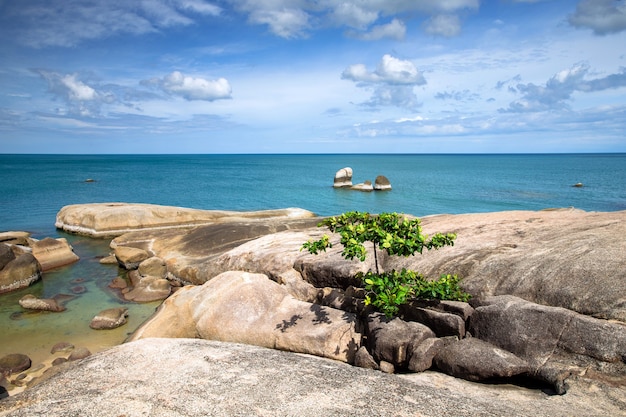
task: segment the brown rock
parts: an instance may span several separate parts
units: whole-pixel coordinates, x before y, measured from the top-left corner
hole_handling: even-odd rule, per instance
[[[143,261],[139,264],[138,271],[141,276],[152,276],[160,278],[166,278],[167,268],[164,260],[160,258],[155,256],[156,257],[151,257]]]
[[[7,264],[15,259],[15,255],[11,248],[8,244],[0,243],[0,270],[2,270]]]
[[[381,191],[387,191],[392,189],[390,181],[385,176],[381,175],[380,175],[376,177],[374,184],[374,190]]]
[[[48,299],[41,299],[34,296],[30,294],[27,294],[19,300],[19,305],[26,309],[43,311],[60,312],[65,311],[65,307],[57,302],[54,298]]]
[[[54,345],[51,349],[50,353],[53,354],[60,352],[68,352],[74,349],[74,345],[70,343],[66,342],[59,342]]]
[[[0,375],[5,374],[9,374],[18,373],[28,369],[31,367],[31,359],[25,354],[14,353],[0,357]]]
[[[121,308],[112,308],[104,310],[100,312],[91,320],[90,324],[90,328],[96,330],[113,329],[121,326],[127,323],[128,312],[128,308],[119,307]]]
[[[72,351],[68,358],[68,361],[74,361],[86,358],[90,356],[91,356],[91,352],[86,348],[84,347],[80,347]]]
[[[8,231],[6,232],[0,232],[0,243],[4,243],[10,245],[16,245],[29,246],[31,241],[30,237],[30,233],[21,231]]]
[[[123,246],[119,246],[115,248],[115,255],[117,259],[120,266],[128,270],[134,270],[138,268],[140,263],[150,257],[149,253],[142,249],[131,247]]]
[[[43,271],[47,271],[55,268],[73,263],[79,260],[79,257],[74,253],[72,248],[69,244],[66,239],[62,238],[57,239],[49,238],[44,239],[32,242],[31,246],[33,255],[41,265]]]
[[[439,338],[429,338],[422,341],[411,349],[411,356],[408,365],[408,369],[413,372],[422,372],[432,367],[433,360],[434,358],[444,346],[444,341]]]
[[[25,253],[8,262],[0,272],[0,293],[7,292],[27,287],[41,279],[41,266],[35,257],[30,253]]]
[[[368,369],[378,370],[379,366],[371,355],[367,350],[365,346],[361,346],[357,351],[355,355],[354,364],[355,366]]]
[[[244,343],[325,357],[351,363],[362,338],[356,330],[356,316],[342,311],[300,301],[291,296],[284,287],[268,279],[266,275],[232,271],[221,274],[202,286],[180,289],[166,301],[155,315],[141,326],[133,336],[132,340],[148,337],[200,337],[206,339]],[[175,325],[171,324],[175,316]]]
[[[124,292],[124,298],[129,301],[140,302],[149,302],[163,300],[171,294],[172,288],[168,280],[156,277],[144,277],[128,292]]]

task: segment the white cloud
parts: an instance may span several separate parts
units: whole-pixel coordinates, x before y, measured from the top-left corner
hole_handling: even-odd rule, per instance
[[[368,83],[379,83],[403,85],[421,85],[426,83],[422,74],[412,62],[407,60],[401,60],[386,53],[382,58],[375,71],[369,72],[364,64],[356,64],[349,67],[342,73],[342,78],[357,82]]]
[[[626,87],[626,68],[622,68],[620,72],[600,78],[586,79],[590,68],[585,64],[578,64],[568,69],[560,71],[554,75],[543,85],[536,85],[532,83],[516,85],[514,90],[522,94],[521,98],[511,103],[507,109],[501,109],[500,112],[537,112],[551,110],[566,109],[575,92],[587,93],[617,88]]]
[[[226,79],[222,78],[215,80],[209,80],[202,78],[196,78],[183,75],[180,71],[175,71],[161,79],[154,79],[143,83],[149,85],[157,85],[160,89],[168,94],[182,97],[188,100],[203,100],[210,101],[231,98],[232,89],[229,83]]]
[[[101,105],[115,100],[112,94],[104,91],[99,91],[78,78],[78,74],[68,74],[64,75],[54,72],[43,70],[35,70],[48,84],[48,92],[58,99],[66,102],[67,108],[58,108],[57,112],[61,114],[71,114],[85,116],[94,116],[100,113]]]
[[[271,32],[284,38],[305,37],[308,30],[330,25],[338,27],[345,27],[365,31],[363,38],[367,40],[372,40],[388,37],[399,39],[404,36],[405,30],[399,19],[405,15],[409,18],[414,18],[417,14],[430,15],[449,14],[468,9],[478,9],[480,0],[397,0],[391,1],[369,0],[362,0],[358,2],[348,2],[340,0],[231,0],[229,2],[240,12],[246,15],[251,23],[268,25]],[[387,24],[377,23],[382,18],[392,18],[392,22]],[[353,32],[347,32],[350,36],[359,37]]]
[[[397,19],[393,19],[392,21],[386,24],[378,25],[373,26],[368,32],[364,33],[348,32],[349,35],[360,40],[372,41],[386,38],[400,40],[404,39],[406,34],[406,27],[404,23]]]
[[[19,43],[36,48],[53,46],[70,47],[76,46],[85,41],[120,35],[140,35],[158,31],[164,28],[195,24],[194,18],[198,15],[218,16],[222,9],[203,0],[144,0],[137,2],[122,0],[112,0],[97,2],[86,0],[70,0],[58,1],[51,5],[47,0],[30,0],[26,2],[12,2],[5,4],[3,13],[5,18],[22,22],[13,35]],[[21,29],[28,26],[28,30]]]
[[[570,24],[578,28],[591,28],[596,35],[605,35],[620,32],[626,30],[626,2],[617,0],[582,0],[577,6],[575,13],[569,16],[568,20]]]
[[[303,37],[307,28],[309,27],[309,15],[305,12],[299,9],[283,9],[281,10],[258,10],[251,13],[249,18],[251,22],[259,24],[265,24],[269,26],[271,32],[283,38],[294,38]]]
[[[362,104],[372,107],[393,105],[394,106],[413,109],[417,108],[420,104],[413,90],[414,86],[427,84],[422,74],[412,62],[407,60],[401,60],[390,55],[386,54],[382,58],[375,71],[369,72],[364,64],[356,64],[349,67],[343,72],[341,78],[356,82],[359,87],[369,88],[374,85],[374,90],[371,99]]]
[[[461,30],[461,26],[460,19],[455,15],[444,14],[431,17],[425,24],[425,30],[428,34],[450,38],[458,35]]]

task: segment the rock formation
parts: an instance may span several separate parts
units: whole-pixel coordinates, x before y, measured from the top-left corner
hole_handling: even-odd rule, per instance
[[[280,218],[307,218],[314,217],[313,213],[300,209],[293,208],[278,210],[271,210],[244,212],[190,209],[186,208],[145,204],[109,203],[92,203],[94,204],[71,205],[63,207],[57,214],[55,226],[67,232],[96,237],[114,237],[135,230],[153,230],[177,228],[186,228],[203,224],[216,224],[257,220],[262,221]]]
[[[46,380],[18,395],[0,400],[0,416],[26,417],[46,415],[77,415],[89,417],[150,415],[156,417],[174,416],[189,417],[206,416],[265,415],[310,417],[327,416],[477,416],[587,417],[620,416],[626,408],[626,393],[623,387],[590,384],[578,379],[567,395],[551,397],[540,391],[503,385],[486,385],[473,383],[432,372],[416,374],[392,375],[355,367],[336,361],[253,346],[195,339],[157,339],[153,338],[127,343],[89,357],[84,360],[55,367],[56,375],[49,375]]]
[[[65,238],[56,239],[48,238],[40,240],[31,238],[28,232],[2,232],[0,236],[0,293],[12,291],[27,287],[40,279],[43,272],[73,263],[79,259]]]
[[[353,172],[351,167],[346,167],[337,171],[334,178],[334,182],[333,187],[337,188],[350,187],[352,186],[352,178]]]
[[[95,330],[99,330],[112,329],[119,327],[127,323],[128,312],[128,308],[119,307],[121,308],[112,308],[104,310],[100,312],[92,319],[90,323],[90,327]]]
[[[391,190],[392,189],[391,184],[387,177],[383,176],[384,175],[380,175],[376,177],[374,184],[374,190],[381,191]]]
[[[200,337],[206,339],[249,344],[320,356],[351,363],[362,336],[356,330],[357,319],[353,314],[297,300],[282,286],[272,281],[266,275],[232,271],[220,274],[202,286],[187,287],[178,291],[164,302],[156,315],[137,330],[131,340],[149,337]]]
[[[374,188],[372,185],[371,181],[368,180],[362,183],[356,184],[350,187],[351,190],[364,191],[368,192],[374,190]]]

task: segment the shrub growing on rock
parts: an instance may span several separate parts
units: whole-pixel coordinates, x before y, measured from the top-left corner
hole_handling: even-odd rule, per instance
[[[380,272],[377,251],[384,250],[390,255],[411,256],[424,250],[437,249],[446,246],[453,246],[456,235],[452,233],[436,233],[430,238],[422,233],[419,219],[409,219],[396,213],[382,213],[378,215],[372,215],[366,212],[352,211],[328,218],[318,224],[318,227],[326,226],[332,232],[338,233],[341,237],[340,242],[343,246],[342,256],[349,260],[356,258],[364,262],[367,252],[364,242],[372,242],[376,270],[357,274],[357,278],[361,279],[368,294],[365,300],[366,304],[370,304],[389,317],[396,315],[400,306],[415,298],[464,301],[468,300],[470,296],[459,287],[460,278],[455,275],[442,275],[438,280],[428,281],[420,274],[410,270]],[[306,249],[313,255],[332,247],[329,236],[324,234],[321,239],[304,243],[301,249]]]

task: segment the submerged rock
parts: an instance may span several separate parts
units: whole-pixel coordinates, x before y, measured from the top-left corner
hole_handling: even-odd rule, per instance
[[[127,323],[128,312],[128,308],[119,307],[121,308],[112,308],[104,310],[100,312],[91,320],[90,324],[90,328],[97,330],[113,329],[121,326]]]

